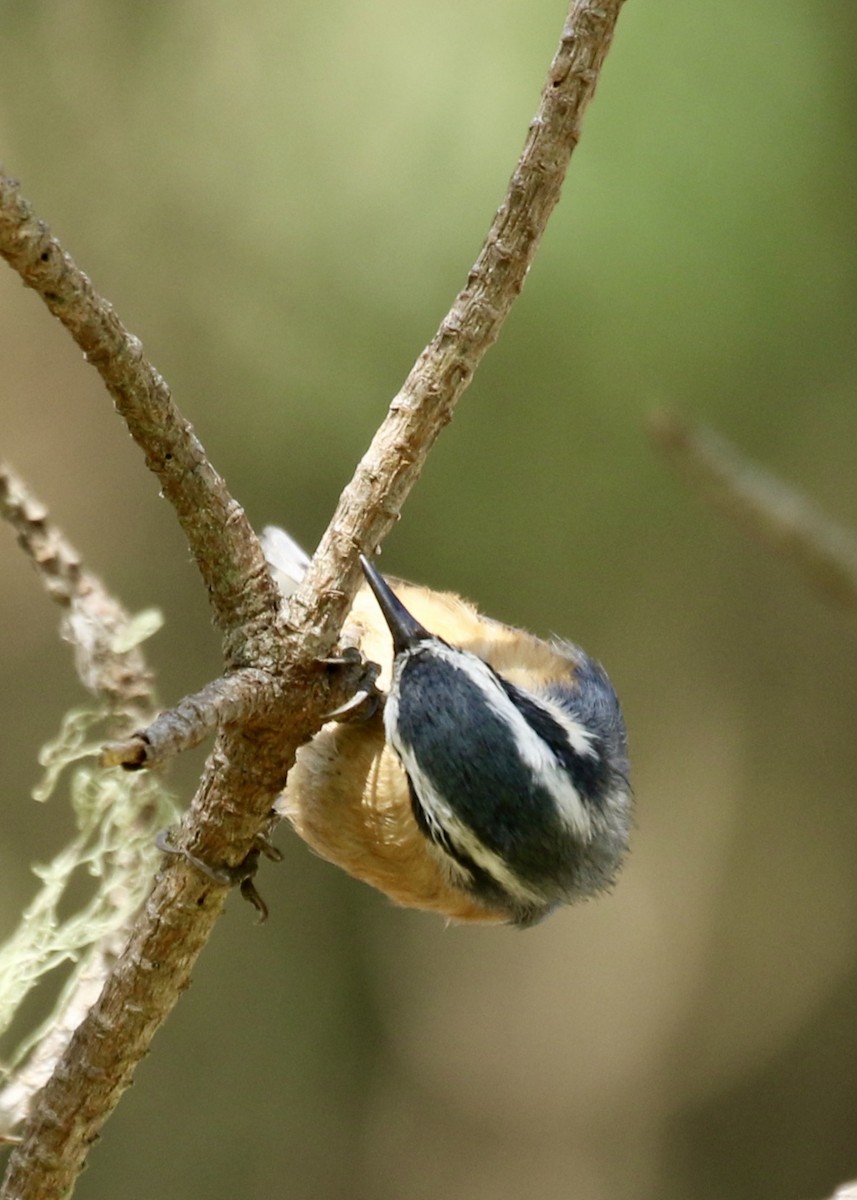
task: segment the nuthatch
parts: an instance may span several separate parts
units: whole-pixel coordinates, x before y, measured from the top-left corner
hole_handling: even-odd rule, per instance
[[[365,559],[360,559],[369,585],[360,589],[344,626],[343,640],[380,668],[377,684],[385,705],[364,721],[331,721],[300,751],[277,807],[317,853],[404,905],[437,912],[459,922],[534,924],[558,905],[594,895],[612,884],[626,851],[632,818],[625,729],[617,697],[603,669],[576,646],[565,642],[548,643],[528,633],[484,617],[462,598],[399,582],[390,585]],[[269,526],[262,542],[278,586],[288,596],[304,573],[309,559],[283,531]]]

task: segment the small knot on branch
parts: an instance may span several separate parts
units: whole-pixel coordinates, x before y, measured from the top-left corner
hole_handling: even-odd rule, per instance
[[[129,771],[145,769],[149,765],[148,758],[150,746],[143,732],[132,735],[126,739],[106,743],[102,748],[98,760],[98,765],[102,768],[110,768],[121,767]]]

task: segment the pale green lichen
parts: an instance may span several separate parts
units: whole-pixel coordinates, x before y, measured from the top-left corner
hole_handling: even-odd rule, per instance
[[[123,654],[135,648],[144,641],[153,636],[164,625],[164,618],[162,612],[154,607],[134,614],[115,634],[111,643],[111,651],[115,654]]]
[[[61,779],[66,779],[77,834],[49,863],[32,868],[42,886],[23,914],[17,931],[0,947],[0,1037],[8,1029],[25,996],[49,973],[68,961],[76,964],[50,1017],[5,1055],[0,1077],[11,1072],[52,1027],[96,953],[128,923],[147,896],[160,854],[153,841],[157,831],[174,821],[175,809],[160,780],[154,775],[102,769],[80,762],[97,754],[100,743],[93,736],[104,728],[105,710],[77,709],[66,715],[59,736],[44,748],[39,759],[46,772],[32,794],[42,803],[54,793]],[[64,915],[70,883],[83,873],[94,879],[91,892],[75,911]]]

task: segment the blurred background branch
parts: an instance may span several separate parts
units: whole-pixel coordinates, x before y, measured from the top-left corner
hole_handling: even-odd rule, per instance
[[[79,682],[101,703],[93,711],[78,710],[67,716],[61,736],[41,757],[47,773],[35,796],[44,802],[55,791],[61,773],[76,772],[70,787],[79,817],[77,835],[48,868],[39,868],[42,890],[28,905],[18,929],[0,948],[0,1032],[6,1033],[27,995],[59,966],[75,963],[50,1015],[20,1039],[16,1051],[5,1053],[0,1096],[0,1133],[8,1134],[23,1126],[35,1096],[54,1071],[73,1034],[96,999],[124,943],[150,882],[157,856],[152,838],[174,812],[156,777],[118,779],[77,765],[97,746],[95,726],[103,736],[120,736],[150,718],[155,708],[153,678],[139,645],[161,623],[158,614],[130,615],[108,592],[99,578],[84,567],[80,557],[13,469],[0,461],[0,515],[10,523],[51,599],[63,609],[61,634],[72,645]],[[98,892],[81,906],[67,899],[77,872],[97,875]]]
[[[829,601],[857,615],[857,535],[834,520],[807,497],[744,456],[724,438],[710,429],[695,427],[671,413],[661,412],[650,417],[648,425],[651,439],[677,473],[710,504],[734,520],[751,538],[777,552],[797,569],[812,586]]]
[[[639,435],[649,396],[669,396],[856,529],[857,227],[857,6],[832,0],[724,0],[712,5],[626,3],[564,194],[517,305],[384,545],[385,571],[466,594],[492,615],[582,643],[609,666],[628,718],[640,826],[617,892],[527,933],[446,929],[422,914],[399,911],[313,856],[281,827],[286,869],[265,871],[266,927],[231,899],[194,977],[77,1185],[87,1200],[178,1195],[267,1200],[288,1182],[294,1200],[437,1196],[609,1200],[808,1200],[857,1175],[853,1115],[857,1108],[856,684],[849,619],[727,522],[707,519]],[[379,419],[475,258],[533,111],[533,85],[553,51],[563,3],[505,0],[225,2],[142,5],[125,0],[30,1],[5,6],[0,51],[0,141],[26,192],[150,350],[255,528],[276,521],[312,550]],[[146,648],[164,696],[178,697],[220,674],[220,644],[183,535],[117,423],[98,376],[11,271],[0,273],[3,447],[85,548],[87,561],[135,611],[157,601],[167,624]],[[0,937],[33,888],[29,867],[71,836],[58,807],[29,804],[33,758],[80,692],[56,643],[52,607],[35,592],[12,538],[0,539],[0,747],[7,799],[0,842]],[[202,765],[199,750],[172,764],[172,787],[190,796]]]

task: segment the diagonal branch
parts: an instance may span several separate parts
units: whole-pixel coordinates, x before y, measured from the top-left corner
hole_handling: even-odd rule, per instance
[[[299,744],[314,732],[331,706],[329,682],[313,661],[332,646],[356,585],[357,549],[374,548],[391,526],[430,449],[519,292],[559,192],[584,110],[591,97],[624,0],[573,0],[520,162],[482,251],[452,309],[415,366],[341,500],[285,624],[278,622],[275,597],[254,536],[171,401],[162,380],[142,357],[139,346],[50,239],[8,181],[0,180],[0,251],[40,293],[94,360],[187,532],[226,638],[229,664],[273,669],[280,687],[272,687],[271,711],[248,726],[231,726],[220,734],[185,824],[183,846],[203,862],[237,864],[251,848]],[[69,1194],[89,1148],[179,995],[224,903],[226,889],[182,860],[172,860],[159,876],[149,902],[97,1001],[74,1035],[68,1051],[45,1088],[19,1148],[13,1151],[0,1200],[56,1200]],[[248,593],[255,597],[248,609],[240,605]],[[247,620],[253,637],[240,634]],[[71,320],[69,307],[82,307]]]
[[[239,662],[257,621],[276,613],[278,599],[254,533],[244,513],[210,463],[191,426],[173,402],[167,383],[145,356],[140,342],[122,323],[107,300],[101,296],[20,193],[18,182],[0,171],[0,253],[64,325],[91,364],[96,367],[131,435],[145,453],[146,465],[157,475],[163,494],[174,507],[208,591],[217,624],[226,638],[226,659]]]
[[[107,591],[100,578],[84,567],[78,554],[13,469],[0,460],[0,515],[15,529],[19,544],[32,562],[46,590],[63,611],[62,633],[74,648],[76,669],[82,684],[106,705],[111,733],[118,737],[151,717],[155,705],[152,675],[134,635],[135,620]],[[0,1131],[15,1128],[26,1117],[34,1096],[50,1076],[76,1028],[96,1000],[108,972],[127,938],[133,901],[151,871],[151,852],[141,853],[162,815],[148,780],[128,781],[125,791],[138,836],[123,846],[117,859],[101,917],[108,930],[84,951],[64,992],[59,1008],[52,1014],[50,1031],[36,1042],[31,1053],[0,1090]]]
[[[727,514],[760,543],[775,550],[794,565],[807,581],[830,601],[857,615],[857,536],[826,513],[813,501],[741,454],[730,443],[710,429],[693,427],[673,415],[659,414],[649,421],[650,436],[671,463],[712,505]]]
[[[561,190],[570,157],[579,138],[583,114],[592,97],[624,0],[572,0],[557,51],[546,77],[537,114],[531,122],[523,151],[469,278],[434,337],[417,360],[341,499],[301,588],[291,602],[295,621],[310,619],[326,630],[341,623],[354,591],[357,549],[371,553],[391,528],[437,436],[452,417],[453,408],[498,333],[523,284]]]
[[[137,645],[121,650],[117,648],[129,629],[132,618],[108,592],[100,579],[82,566],[80,556],[48,517],[47,510],[28,490],[23,481],[9,465],[0,460],[0,514],[16,531],[19,543],[37,570],[50,597],[64,609],[64,633],[75,649],[77,671],[82,683],[93,693],[106,701],[115,715],[113,732],[117,736],[149,718],[155,705],[152,676]]]

